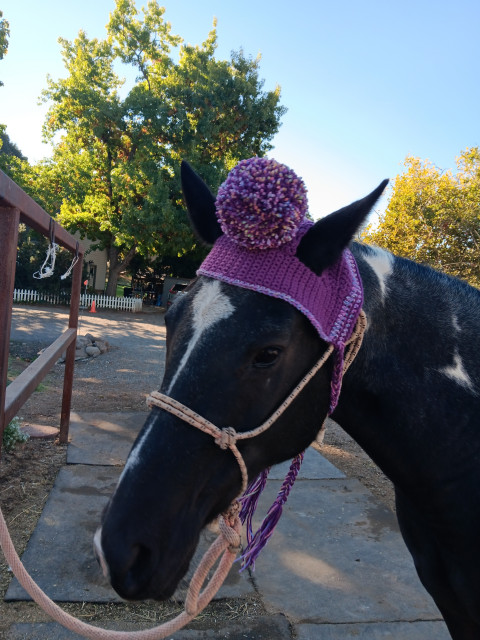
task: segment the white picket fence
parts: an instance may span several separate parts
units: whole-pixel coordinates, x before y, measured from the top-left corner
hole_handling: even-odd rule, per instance
[[[104,308],[135,312],[142,311],[142,300],[138,298],[129,298],[99,295],[93,294],[81,294],[80,299],[80,306],[90,308],[94,300],[95,302],[95,307],[100,309]],[[51,304],[69,304],[70,300],[70,296],[65,296],[32,290],[22,289],[14,289],[13,302],[33,302]]]
[[[89,294],[82,294],[80,297],[80,305],[90,307],[95,300],[95,306],[99,308],[105,308],[136,312],[137,312],[142,310],[142,300],[138,298],[119,297],[99,295]]]
[[[70,296],[61,296],[57,294],[52,294],[33,290],[21,289],[14,289],[13,302],[42,302],[52,304],[69,304]]]

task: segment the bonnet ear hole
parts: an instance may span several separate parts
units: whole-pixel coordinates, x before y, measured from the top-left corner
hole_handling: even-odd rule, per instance
[[[211,191],[202,179],[185,160],[181,162],[181,177],[182,189],[191,224],[196,235],[202,242],[208,245],[213,245],[218,237],[222,236],[222,231],[216,215],[215,198]]]

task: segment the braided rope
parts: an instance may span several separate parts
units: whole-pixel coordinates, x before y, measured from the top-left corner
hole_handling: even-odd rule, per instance
[[[334,350],[334,345],[329,345],[326,351],[281,404],[261,425],[249,431],[243,432],[237,432],[231,426],[221,429],[205,418],[182,403],[158,391],[153,391],[147,398],[147,404],[149,408],[155,406],[165,410],[193,426],[214,437],[216,443],[223,449],[231,449],[239,463],[242,476],[242,494],[245,490],[248,482],[246,466],[236,446],[236,442],[254,437],[263,433],[271,427],[290,405],[326,362]],[[344,360],[343,375],[347,371],[357,355],[362,343],[367,324],[365,313],[361,310],[352,335],[347,343],[347,349]]]
[[[241,541],[240,535],[241,525],[238,516],[238,506],[234,505],[231,513],[227,512],[220,519],[220,534],[204,555],[191,580],[185,602],[185,610],[173,619],[153,628],[131,632],[107,630],[86,623],[72,616],[63,610],[46,595],[30,576],[23,565],[13,545],[2,511],[0,509],[0,543],[6,559],[19,582],[36,603],[52,618],[66,628],[91,640],[160,640],[177,631],[187,624],[206,607],[223,583],[237,555]],[[209,571],[222,554],[219,564],[211,579],[202,592],[201,589]]]
[[[165,410],[180,418],[189,424],[214,437],[217,444],[223,449],[230,448],[237,459],[237,451],[243,462],[239,463],[244,485],[242,492],[247,488],[245,482],[247,478],[246,467],[236,446],[236,442],[257,436],[269,429],[290,405],[325,363],[335,348],[330,344],[324,354],[302,379],[277,409],[258,427],[246,432],[236,432],[231,426],[221,429],[180,402],[158,391],[151,392],[147,399],[147,404],[150,408],[156,406]]]

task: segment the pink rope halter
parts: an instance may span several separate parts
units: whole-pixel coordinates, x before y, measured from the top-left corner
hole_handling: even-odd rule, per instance
[[[239,503],[235,500],[227,511],[219,519],[220,534],[203,557],[190,583],[185,602],[185,610],[175,618],[151,629],[132,632],[106,630],[86,623],[70,615],[53,602],[38,586],[25,569],[14,547],[3,514],[0,509],[0,544],[9,565],[22,586],[38,605],[57,622],[74,632],[92,640],[161,640],[182,628],[204,609],[215,595],[228,574],[240,548],[241,541],[240,532]],[[149,406],[157,406],[169,412],[195,427],[213,436],[220,447],[232,451],[239,465],[242,476],[242,493],[247,488],[248,475],[245,463],[236,445],[237,441],[253,437],[267,430],[285,410],[319,370],[334,350],[330,345],[325,353],[280,406],[261,426],[248,432],[236,433],[232,428],[220,429],[181,403],[158,392],[153,392],[147,399]],[[353,361],[360,348],[366,326],[366,318],[362,310],[353,333],[349,341],[343,371],[344,373]],[[295,459],[280,493],[280,507],[284,504],[299,468],[303,453]],[[275,522],[269,521],[267,534],[261,547],[252,555],[243,554],[250,565],[270,536],[281,513],[281,508]],[[201,590],[209,571],[221,555],[220,562],[208,585]],[[265,475],[254,493],[252,516],[258,499],[260,485],[265,484]],[[254,544],[259,547],[258,538]],[[244,498],[249,498],[248,492]]]
[[[303,457],[303,453],[298,454],[294,459],[275,501],[257,532],[253,535],[252,526],[252,519],[255,512],[259,497],[266,483],[269,469],[265,470],[260,476],[249,485],[247,467],[236,443],[260,435],[271,427],[318,372],[334,351],[334,345],[329,345],[325,352],[271,416],[258,427],[246,432],[237,432],[231,426],[221,429],[208,420],[180,402],[158,391],[153,391],[147,399],[147,404],[150,408],[155,406],[168,412],[214,438],[217,445],[222,449],[230,449],[238,463],[242,478],[241,494],[243,494],[239,500],[241,507],[239,516],[242,522],[247,522],[247,545],[241,557],[243,570],[250,566],[254,567],[256,558],[268,541],[281,515],[283,507],[299,471]],[[347,342],[347,347],[339,382],[340,386],[344,374],[352,363],[361,346],[366,326],[366,316],[362,310],[359,315],[352,334]]]

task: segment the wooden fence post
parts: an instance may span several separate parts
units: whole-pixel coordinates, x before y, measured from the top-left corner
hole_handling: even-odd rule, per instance
[[[76,339],[69,346],[66,352],[64,379],[60,425],[59,442],[63,444],[67,443],[69,430],[71,405],[75,361]],[[79,260],[75,265],[72,274],[72,284],[70,300],[69,328],[74,328],[76,333],[78,329],[79,307],[79,303],[81,291],[83,260]]]
[[[13,295],[17,253],[18,229],[20,218],[20,211],[15,208],[0,207],[0,330],[0,456],[2,446],[3,434],[5,427],[5,407],[9,349],[12,308],[12,299]]]

